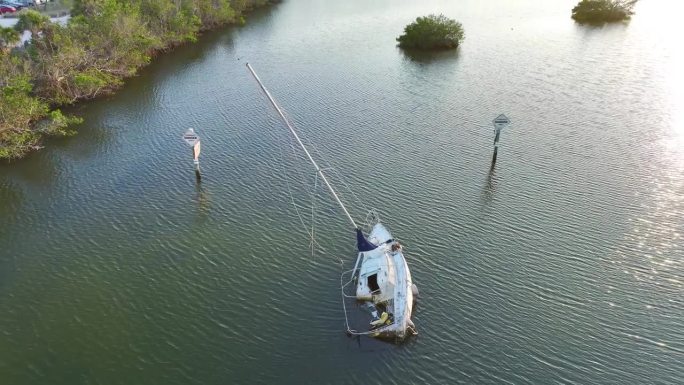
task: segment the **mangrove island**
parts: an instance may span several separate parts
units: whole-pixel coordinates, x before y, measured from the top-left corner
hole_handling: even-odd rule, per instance
[[[634,12],[632,10],[637,0],[581,0],[572,10],[572,19],[580,23],[598,24],[621,21],[629,19]]]
[[[424,50],[453,49],[458,47],[463,40],[465,36],[463,28],[460,23],[441,14],[437,15],[432,14],[424,17],[419,17],[413,22],[406,26],[403,34],[396,39],[399,43],[400,48],[404,48]]]

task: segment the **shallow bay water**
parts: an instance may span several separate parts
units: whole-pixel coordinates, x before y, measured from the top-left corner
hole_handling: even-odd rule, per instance
[[[666,1],[641,1],[631,22],[598,27],[576,25],[569,16],[575,1],[343,1],[291,0],[251,14],[246,25],[205,34],[200,41],[159,57],[115,95],[73,108],[86,119],[75,137],[48,140],[46,148],[10,165],[0,165],[0,385],[32,384],[431,383],[683,384],[684,380],[684,60],[678,41],[684,30],[678,18],[680,5]],[[372,207],[406,248],[407,261],[422,295],[413,317],[420,335],[399,346],[345,336],[338,275],[355,263],[353,231],[307,164],[244,66],[249,61],[331,176],[354,217],[360,222]],[[457,52],[418,54],[400,51],[393,41],[411,19],[430,13],[442,13],[463,23],[467,38]],[[202,183],[195,184],[190,151],[179,137],[190,126],[202,136]],[[502,134],[497,165],[490,171],[493,135],[491,119],[503,112],[514,122]],[[312,253],[308,233],[313,225],[317,245]]]

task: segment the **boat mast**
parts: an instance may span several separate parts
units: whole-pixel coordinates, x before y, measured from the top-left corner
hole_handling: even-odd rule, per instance
[[[354,227],[357,228],[357,225],[349,213],[320,168],[302,142],[294,129],[277,104],[263,84],[249,63],[245,64],[271,103],[291,132],[303,150],[306,154],[318,173],[333,196],[342,209],[345,214]]]

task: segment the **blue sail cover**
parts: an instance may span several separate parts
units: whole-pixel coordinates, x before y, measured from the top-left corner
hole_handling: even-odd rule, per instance
[[[367,240],[363,234],[361,230],[362,229],[357,228],[356,230],[357,244],[358,251],[361,252],[369,251],[373,250],[378,247]]]

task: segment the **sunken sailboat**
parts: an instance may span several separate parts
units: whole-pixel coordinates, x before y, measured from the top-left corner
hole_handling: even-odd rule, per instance
[[[342,293],[347,333],[351,335],[362,335],[391,340],[400,341],[411,335],[417,334],[411,317],[417,289],[411,280],[411,275],[403,253],[403,247],[397,240],[393,239],[388,229],[373,214],[367,237],[356,223],[342,202],[323,172],[300,139],[297,133],[249,63],[247,67],[272,105],[310,161],[335,200],[339,205],[356,232],[358,255],[353,269],[342,274]],[[359,308],[365,310],[362,322],[350,326],[350,316],[346,304],[347,300],[353,300]],[[356,288],[354,293],[348,293],[352,286]]]

